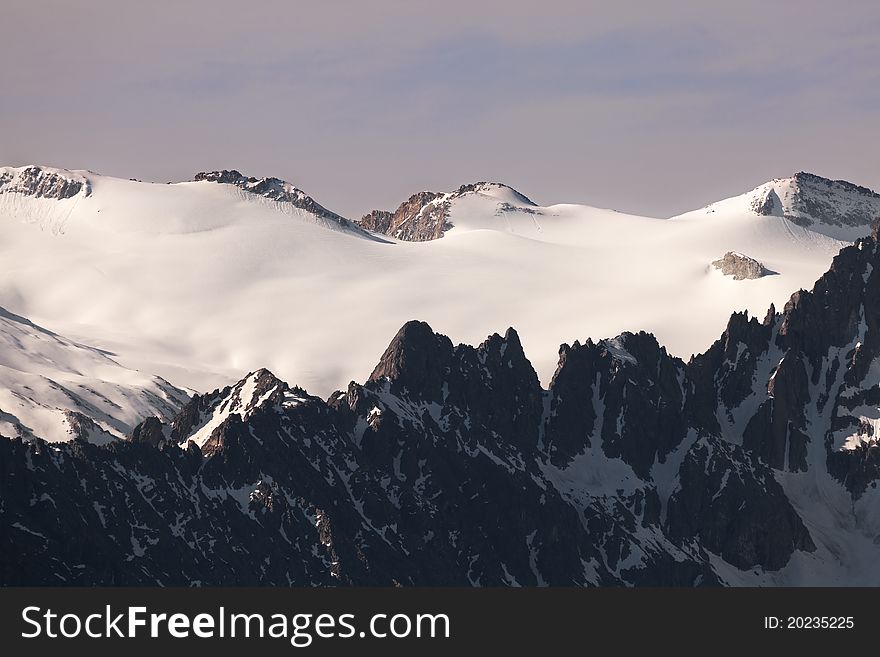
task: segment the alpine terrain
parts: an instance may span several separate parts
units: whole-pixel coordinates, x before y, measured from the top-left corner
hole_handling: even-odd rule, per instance
[[[226,171],[199,173],[192,182],[160,185],[42,167],[0,168],[0,306],[0,583],[36,585],[674,585],[880,585],[880,226],[880,197],[867,189],[802,173],[672,219],[639,217],[584,206],[542,205],[500,183],[474,183],[449,193],[416,193],[394,211],[373,211],[357,222],[342,218],[287,182]]]
[[[764,188],[670,220],[637,216],[579,205],[539,206],[521,193],[500,183],[471,183],[449,193],[421,192],[390,212],[374,212],[358,222],[343,218],[291,184],[275,178],[254,178],[229,170],[196,174],[194,181],[158,185],[92,174],[34,166],[0,169],[0,253],[5,269],[0,281],[0,307],[75,341],[111,353],[119,365],[158,375],[178,385],[204,392],[237,381],[243,373],[264,367],[323,396],[353,380],[365,380],[389,337],[416,316],[458,341],[474,344],[499,327],[515,325],[544,385],[548,385],[557,364],[553,355],[561,342],[617,334],[635,327],[653,332],[672,353],[683,358],[705,350],[719,334],[733,309],[761,315],[772,302],[780,308],[794,290],[811,287],[843,245],[869,233],[871,220],[880,214],[880,200],[873,192],[827,180],[823,188],[796,183],[805,175],[771,183],[781,203],[769,212],[755,205]],[[733,251],[755,261],[774,274],[740,281],[711,264]],[[847,235],[835,232],[844,221]]]

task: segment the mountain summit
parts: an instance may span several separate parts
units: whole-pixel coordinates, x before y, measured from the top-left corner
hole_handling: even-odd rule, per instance
[[[60,200],[74,197],[82,193],[85,197],[91,194],[90,182],[83,172],[76,172],[48,167],[30,165],[22,167],[0,167],[0,194],[21,194],[27,196]]]
[[[245,176],[236,170],[222,170],[209,172],[200,172],[195,175],[194,182],[204,181],[232,185],[248,193],[281,203],[287,204],[309,213],[326,224],[334,225],[344,230],[366,234],[360,227],[338,214],[329,210],[303,191],[287,181],[274,177],[257,178],[249,176]]]
[[[775,179],[761,185],[743,195],[708,205],[702,212],[728,211],[730,206],[738,204],[752,213],[762,216],[782,217],[798,226],[838,239],[850,241],[867,235],[873,222],[880,217],[880,195],[872,190],[843,180],[833,180],[805,172],[799,172],[790,177]]]
[[[502,183],[484,181],[463,185],[453,192],[441,193],[426,191],[416,193],[402,203],[394,212],[375,210],[361,218],[360,225],[373,232],[387,235],[405,241],[428,241],[440,238],[455,225],[450,220],[452,206],[457,200],[471,196],[478,196],[492,206],[491,214],[523,208],[538,207],[528,197],[509,186]]]

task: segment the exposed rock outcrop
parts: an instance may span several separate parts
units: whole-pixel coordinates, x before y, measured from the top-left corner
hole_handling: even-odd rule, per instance
[[[498,213],[519,209],[528,212],[535,212],[529,208],[536,206],[529,198],[517,191],[500,183],[478,182],[463,185],[453,192],[447,193],[440,193],[425,191],[414,194],[404,202],[393,212],[375,210],[363,216],[359,222],[361,226],[370,231],[390,236],[405,241],[429,241],[443,237],[444,233],[453,227],[449,217],[451,204],[457,199],[470,194],[483,194],[490,195],[499,190],[504,190],[507,196],[516,202],[517,206],[508,201],[498,201]]]
[[[757,279],[774,273],[766,268],[763,264],[752,258],[737,252],[727,252],[723,257],[712,262],[713,266],[721,271],[723,275],[733,276],[734,280]]]
[[[357,224],[329,210],[317,202],[303,191],[288,182],[274,177],[258,178],[245,176],[236,170],[221,170],[209,172],[199,172],[194,177],[194,181],[205,181],[233,185],[250,194],[263,197],[267,199],[292,206],[314,215],[326,225],[344,230],[361,234],[365,237],[372,237]]]
[[[39,198],[47,198],[59,200],[71,198],[80,194],[88,197],[91,193],[91,186],[88,179],[81,174],[37,166],[27,166],[20,168],[0,168],[0,194],[16,193]]]
[[[360,222],[361,226],[371,231],[388,235],[397,239],[408,241],[427,241],[439,238],[452,226],[448,221],[449,202],[440,194],[426,191],[414,194],[392,213],[386,211],[376,210],[364,216]]]

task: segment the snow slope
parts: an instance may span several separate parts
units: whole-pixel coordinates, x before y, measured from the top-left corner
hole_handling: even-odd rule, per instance
[[[844,181],[826,179],[814,174],[800,172],[791,177],[771,180],[744,194],[711,204],[700,210],[693,211],[675,218],[690,218],[711,217],[717,213],[722,216],[738,215],[743,216],[757,215],[784,218],[793,223],[833,238],[851,242],[868,234],[871,224],[880,218],[880,195],[866,188]]]
[[[419,243],[369,239],[361,231],[324,223],[305,210],[228,185],[206,180],[173,184],[139,183],[79,171],[68,175],[88,182],[74,197],[56,199],[0,188],[0,255],[5,269],[0,281],[0,304],[76,339],[113,352],[121,363],[202,391],[239,380],[243,373],[267,367],[284,379],[321,395],[368,376],[387,341],[407,319],[420,318],[458,341],[475,343],[500,326],[515,326],[545,385],[556,367],[558,344],[588,337],[603,338],[634,328],[652,331],[674,354],[686,357],[707,347],[723,329],[731,311],[745,309],[762,316],[771,302],[781,306],[795,289],[811,286],[843,243],[777,216],[760,215],[735,203],[669,220],[633,216],[575,204],[539,207],[504,186],[482,185],[449,201],[449,219],[453,226],[441,239]],[[723,276],[709,264],[731,250],[756,258],[778,275],[740,282]]]
[[[35,435],[53,441],[68,440],[75,436],[97,443],[104,443],[125,435],[148,415],[170,419],[190,397],[164,380],[121,367],[102,351],[74,343],[0,307],[0,434],[7,437]]]

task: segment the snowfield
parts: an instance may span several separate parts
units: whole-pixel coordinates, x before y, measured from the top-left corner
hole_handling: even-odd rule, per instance
[[[120,366],[105,353],[70,341],[0,308],[0,436],[36,436],[52,441],[63,441],[78,436],[99,445],[125,436],[145,417],[154,415],[169,421],[189,398],[188,394],[157,377],[152,377]]]
[[[119,364],[202,392],[231,383],[262,366],[320,396],[368,376],[387,343],[404,322],[417,317],[459,342],[478,343],[491,333],[515,325],[544,385],[553,375],[560,343],[614,336],[625,330],[651,330],[672,354],[686,358],[705,349],[722,331],[732,311],[743,309],[763,317],[772,302],[780,307],[797,288],[809,288],[845,242],[797,225],[780,216],[756,214],[749,193],[667,221],[579,205],[537,206],[503,185],[485,185],[450,202],[451,229],[440,239],[424,243],[369,239],[359,229],[327,221],[287,204],[251,194],[233,185],[206,181],[163,184],[135,182],[84,172],[42,170],[88,182],[78,194],[61,200],[8,190],[0,194],[0,257],[5,266],[0,282],[0,306],[74,340],[112,353]],[[722,274],[709,264],[729,251],[744,253],[778,274],[741,282]],[[0,176],[14,177],[21,169],[0,169]]]
[[[174,436],[188,456],[228,447],[233,458],[216,461],[234,477],[236,448],[252,449],[257,480],[213,489],[176,471],[178,455],[88,471],[88,483],[76,466],[86,452],[77,445],[54,446],[51,468],[33,460],[39,450],[16,441],[0,441],[9,453],[19,449],[19,472],[46,486],[66,483],[118,545],[132,545],[126,561],[159,555],[158,543],[129,532],[156,529],[130,520],[138,504],[154,519],[157,486],[175,537],[201,535],[213,549],[213,521],[238,523],[238,510],[253,521],[268,490],[296,510],[297,463],[330,487],[324,498],[350,504],[354,523],[334,536],[370,536],[408,558],[415,543],[397,532],[403,486],[411,486],[429,510],[435,498],[470,509],[477,494],[454,497],[476,480],[487,490],[517,475],[533,518],[541,518],[552,490],[577,511],[573,523],[589,530],[594,553],[574,583],[635,583],[635,567],[706,559],[718,581],[731,585],[877,585],[880,491],[866,446],[876,446],[880,412],[875,403],[880,360],[873,351],[862,372],[858,349],[874,349],[877,243],[872,237],[843,252],[837,264],[850,278],[828,275],[820,305],[803,302],[759,325],[730,314],[742,309],[763,317],[772,302],[779,310],[797,288],[810,288],[848,239],[869,233],[870,217],[880,213],[880,197],[855,185],[799,174],[667,220],[577,205],[538,206],[504,184],[482,183],[432,198],[427,213],[408,207],[402,214],[436,240],[409,242],[368,233],[282,181],[143,183],[78,172],[31,168],[0,170],[0,435],[107,443],[128,435],[145,416],[160,416],[159,437]],[[476,344],[509,325],[518,329],[475,352],[431,365],[443,376],[457,371],[480,379],[487,396],[468,407],[460,375],[419,391],[421,359],[396,357],[439,336],[411,318],[419,318],[461,342]],[[500,560],[505,584],[552,582],[541,523],[524,536],[528,571]],[[850,342],[812,351],[782,330],[788,325],[824,326],[832,319],[850,323]],[[677,432],[669,418],[683,422],[676,447],[664,455],[661,440],[645,454],[620,449],[620,439],[643,435],[645,416],[662,439]],[[651,330],[673,355],[688,357],[718,339],[730,319],[724,343],[690,367],[656,356],[656,343],[624,331]],[[272,376],[322,395],[368,377],[395,333],[395,357],[385,359],[371,385],[351,387],[336,407]],[[711,265],[727,253],[757,260],[759,278],[738,280]],[[45,498],[32,496],[10,527],[51,543],[31,508]],[[568,348],[561,376],[549,387],[561,342],[604,340],[580,359]],[[235,384],[190,406],[173,430],[168,423],[196,390],[203,392]],[[505,423],[512,410],[532,413],[536,436]],[[756,452],[780,439],[773,426],[783,427],[784,459]],[[472,571],[478,556],[469,556],[467,580],[477,586],[493,571]],[[310,529],[324,526],[324,511],[314,507],[304,516]],[[803,400],[803,418],[769,397]],[[568,435],[590,439],[585,449],[566,455]],[[134,442],[112,445],[111,453],[155,439],[145,428]],[[692,402],[700,412],[652,416],[654,409],[689,408]],[[338,555],[315,567],[337,578]],[[540,389],[519,348],[519,339],[541,378]],[[124,517],[112,503],[127,482]],[[385,422],[395,422],[391,440],[377,439]],[[585,392],[573,384],[589,372],[595,379]],[[204,507],[232,499],[234,513]],[[408,360],[397,383],[384,374]],[[570,407],[590,407],[595,416],[575,417]],[[649,493],[657,500],[657,518],[649,521]],[[276,535],[291,547],[294,525]],[[269,189],[283,198],[275,201],[253,190]],[[489,381],[517,382],[511,392]],[[453,545],[461,539],[456,509]],[[261,522],[256,536],[274,538]],[[445,232],[422,224],[442,220]],[[807,436],[802,457],[794,447]],[[331,533],[316,538],[328,548]],[[464,469],[445,467],[451,457]]]

